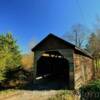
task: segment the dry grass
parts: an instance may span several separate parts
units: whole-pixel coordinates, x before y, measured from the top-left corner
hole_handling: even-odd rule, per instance
[[[14,91],[16,90],[10,90],[12,91],[9,90],[5,92],[2,92],[3,96],[5,97],[7,95],[9,95],[8,98],[6,98],[6,100],[80,100],[73,94],[73,91],[61,90],[55,90],[41,91],[32,91],[18,90]],[[5,99],[0,99],[1,100],[5,100]],[[0,97],[1,98],[1,94]]]
[[[47,99],[50,100],[79,100],[77,99],[79,98],[75,99],[76,97],[73,93],[72,91],[71,91],[64,90],[60,91],[55,95]]]
[[[0,100],[3,100],[3,98],[7,98],[14,95],[18,93],[17,91],[16,93],[16,91],[12,89],[7,89],[9,90],[4,90],[0,91]]]

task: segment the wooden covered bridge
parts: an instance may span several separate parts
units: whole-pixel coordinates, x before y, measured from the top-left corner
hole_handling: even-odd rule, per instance
[[[63,81],[61,82],[65,81],[67,86],[71,89],[76,89],[80,87],[81,85],[85,84],[90,80],[93,78],[94,70],[93,63],[93,59],[91,55],[85,51],[66,41],[60,38],[59,37],[52,34],[50,34],[45,38],[33,48],[32,49],[33,53],[34,51],[34,80],[36,80],[36,77],[43,76],[41,77],[45,77],[51,75],[56,78],[62,79]]]

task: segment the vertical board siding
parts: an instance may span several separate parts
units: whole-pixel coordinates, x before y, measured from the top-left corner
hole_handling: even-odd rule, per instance
[[[90,58],[79,54],[74,54],[74,75],[75,87],[76,89],[80,87],[80,86],[89,82],[93,77],[93,59]]]

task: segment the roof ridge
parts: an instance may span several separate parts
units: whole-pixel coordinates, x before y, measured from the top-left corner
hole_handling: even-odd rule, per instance
[[[60,37],[55,35],[56,34],[50,33],[46,36],[46,37],[39,42],[36,46],[32,48],[32,52],[33,51],[38,47],[39,47],[39,45],[49,37],[52,36],[62,41],[66,44],[73,48],[74,49],[84,54],[84,55],[88,55],[86,56],[93,58],[91,54],[85,50],[76,46],[68,41],[67,41]]]

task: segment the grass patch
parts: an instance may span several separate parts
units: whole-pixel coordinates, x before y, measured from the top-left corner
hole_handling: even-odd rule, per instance
[[[4,90],[0,91],[0,100],[4,100],[12,97],[18,95],[18,91],[17,91],[13,89],[6,89],[8,90]]]
[[[72,91],[64,90],[60,90],[62,91],[58,91],[60,92],[55,95],[47,99],[50,100],[74,100],[74,96],[75,97]]]
[[[9,90],[1,90],[0,93],[0,99],[6,97],[10,95],[14,95],[12,94],[16,93],[16,90],[12,89],[7,89]]]

